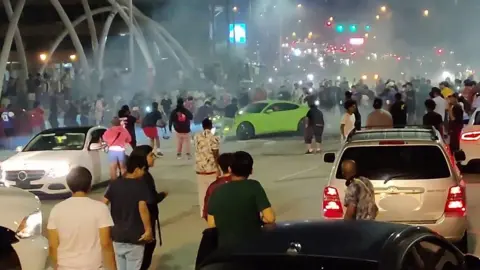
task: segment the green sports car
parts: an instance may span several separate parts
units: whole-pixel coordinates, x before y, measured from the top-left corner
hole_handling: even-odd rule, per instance
[[[307,106],[297,104],[293,102],[278,100],[266,100],[252,103],[239,110],[232,126],[229,131],[228,135],[237,137],[237,139],[244,140],[250,139],[257,135],[272,134],[286,132],[296,132],[303,133],[304,127],[304,123],[303,121],[309,109]]]

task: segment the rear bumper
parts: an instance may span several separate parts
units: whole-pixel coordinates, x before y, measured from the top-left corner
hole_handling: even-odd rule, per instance
[[[460,143],[460,150],[461,148],[463,152],[464,151],[466,158],[465,160],[460,162],[460,164],[464,166],[469,165],[470,162],[475,161],[480,161],[480,145],[469,143],[462,143],[462,140]]]

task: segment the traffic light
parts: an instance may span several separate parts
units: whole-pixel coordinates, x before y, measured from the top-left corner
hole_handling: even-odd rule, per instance
[[[368,32],[371,30],[371,26],[370,25],[366,25],[365,27],[365,31]]]
[[[332,22],[330,21],[328,21],[324,24],[328,27],[332,27]]]
[[[354,33],[357,32],[357,25],[353,24],[349,26],[349,28],[350,32]]]
[[[341,24],[337,25],[336,24],[335,30],[336,28],[336,32],[341,33],[345,32],[344,31],[344,26]]]

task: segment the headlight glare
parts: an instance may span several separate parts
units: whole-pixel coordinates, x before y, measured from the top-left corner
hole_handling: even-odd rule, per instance
[[[18,228],[16,233],[17,237],[22,238],[28,238],[37,235],[41,235],[42,231],[42,215],[41,211],[36,211],[23,219]]]
[[[67,175],[70,171],[70,165],[67,163],[55,163],[54,166],[51,167],[47,174],[48,174],[48,176],[56,178],[57,177],[63,177]]]

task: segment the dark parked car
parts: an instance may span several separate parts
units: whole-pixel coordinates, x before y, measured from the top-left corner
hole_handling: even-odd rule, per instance
[[[299,222],[278,224],[273,227],[264,228],[261,236],[253,241],[229,250],[216,250],[216,229],[206,229],[198,251],[196,269],[207,270],[229,269],[236,270],[266,270],[270,269],[281,270],[314,270],[344,269],[371,270],[375,269],[384,270],[427,270],[480,269],[480,260],[475,256],[463,254],[459,249],[441,236],[425,228],[399,224],[370,221],[340,221]]]

